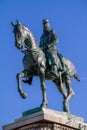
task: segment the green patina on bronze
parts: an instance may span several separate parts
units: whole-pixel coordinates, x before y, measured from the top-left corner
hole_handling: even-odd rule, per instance
[[[26,116],[36,113],[42,111],[42,107],[38,107],[30,110],[28,110],[22,113],[23,118],[25,116]]]
[[[63,110],[66,112],[70,112],[69,105],[69,101],[74,94],[74,92],[71,85],[71,80],[73,77],[80,81],[76,70],[75,67],[71,61],[63,56],[59,53],[58,52],[56,48],[56,45],[58,41],[58,38],[55,31],[50,29],[50,25],[49,20],[45,19],[44,21],[43,19],[43,33],[40,39],[40,45],[39,47],[31,31],[26,27],[22,25],[18,20],[16,24],[15,25],[12,21],[11,23],[14,28],[13,32],[15,36],[15,45],[20,51],[24,53],[23,61],[24,70],[21,72],[17,74],[17,76],[18,90],[22,98],[26,98],[27,96],[27,94],[23,89],[21,85],[21,80],[23,78],[25,78],[25,80],[22,80],[25,83],[29,83],[27,84],[31,85],[33,80],[33,76],[35,76],[39,77],[40,81],[41,88],[42,92],[42,100],[41,107],[46,107],[48,102],[47,103],[46,90],[45,80],[52,80],[55,84],[57,87],[57,88],[63,96]]]

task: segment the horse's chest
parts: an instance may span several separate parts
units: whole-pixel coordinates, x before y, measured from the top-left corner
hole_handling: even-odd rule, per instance
[[[27,67],[29,68],[31,66],[36,66],[37,62],[37,55],[32,54],[24,56],[23,61],[23,62],[24,67],[28,68]]]

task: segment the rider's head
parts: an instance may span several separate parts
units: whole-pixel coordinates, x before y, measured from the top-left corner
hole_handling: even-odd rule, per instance
[[[46,32],[50,31],[50,24],[48,19],[44,19],[43,22],[43,31]]]

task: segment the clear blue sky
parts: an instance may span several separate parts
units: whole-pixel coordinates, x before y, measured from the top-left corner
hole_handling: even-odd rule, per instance
[[[72,85],[75,92],[75,96],[71,99],[70,104],[71,113],[77,116],[83,117],[86,123],[87,121],[87,57],[86,59],[87,53],[87,1],[85,0],[35,0],[0,0],[0,128],[1,130],[1,126],[12,122],[17,118],[20,118],[22,113],[23,112],[30,109],[37,107],[40,105],[42,99],[39,81],[39,79],[34,77],[33,84],[30,86],[23,84],[22,84],[24,89],[28,94],[28,95],[27,99],[23,100],[20,96],[17,90],[16,74],[22,70],[23,70],[22,60],[23,56],[23,54],[16,49],[14,45],[14,36],[12,32],[13,28],[10,23],[10,21],[16,22],[16,19],[20,20],[23,24],[29,27],[38,43],[39,43],[41,34],[42,34],[42,19],[47,18],[50,20],[52,30],[53,29],[55,29],[59,37],[59,44],[57,45],[57,49],[66,57],[70,59],[73,62],[77,69],[79,75],[81,79],[81,83],[77,82],[74,78],[72,81]],[[46,81],[47,90],[48,108],[54,109],[55,110],[62,111],[62,96],[57,90],[56,86],[50,81]]]

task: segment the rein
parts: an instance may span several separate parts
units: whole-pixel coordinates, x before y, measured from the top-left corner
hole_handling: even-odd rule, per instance
[[[40,53],[35,49],[27,49],[26,52],[26,54],[33,54]]]

